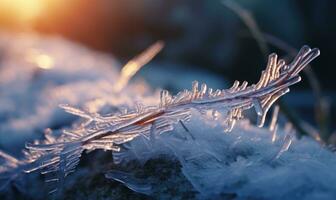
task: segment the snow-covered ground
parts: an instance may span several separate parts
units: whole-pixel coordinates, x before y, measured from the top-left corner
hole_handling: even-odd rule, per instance
[[[161,135],[153,141],[149,142],[140,137],[127,144],[127,150],[114,156],[121,162],[118,170],[107,174],[107,177],[122,182],[134,191],[152,195],[161,182],[153,182],[153,178],[142,180],[132,179],[132,171],[125,175],[120,170],[132,160],[136,160],[143,164],[164,154],[179,161],[182,174],[193,186],[192,192],[198,192],[194,198],[273,199],[336,199],[336,157],[333,153],[310,138],[295,139],[292,129],[279,125],[276,136],[267,128],[259,128],[247,121],[240,121],[231,132],[225,134],[221,120],[214,121],[194,112],[191,121],[186,124],[188,131],[182,126],[178,126],[172,131]],[[68,104],[94,112],[106,114],[132,106],[137,102],[149,105],[159,104],[158,88],[150,87],[140,76],[120,92],[116,92],[113,87],[118,79],[121,64],[110,55],[102,54],[57,37],[44,37],[33,34],[18,34],[0,33],[0,148],[18,156],[24,143],[42,137],[44,129],[49,128],[57,131],[71,126],[79,120],[58,108],[58,104]],[[213,87],[224,88],[225,82],[215,75],[205,75],[200,77],[204,72],[180,72],[178,65],[174,65],[173,72],[169,72],[170,68],[166,67],[166,71],[155,69],[145,70],[139,74],[156,87],[170,87],[181,89],[190,78],[210,80]],[[156,194],[156,198],[163,198],[165,194]],[[70,174],[66,180],[72,179]]]

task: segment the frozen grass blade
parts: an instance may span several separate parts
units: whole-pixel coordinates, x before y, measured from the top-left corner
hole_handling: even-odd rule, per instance
[[[139,70],[150,61],[161,51],[164,45],[163,41],[158,41],[143,52],[139,55],[131,60],[122,68],[120,76],[114,88],[116,92],[120,91],[126,86],[128,82],[136,73]]]

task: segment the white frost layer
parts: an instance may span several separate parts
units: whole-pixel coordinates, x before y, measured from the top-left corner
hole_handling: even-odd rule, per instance
[[[246,121],[240,123],[229,133],[224,133],[222,127],[211,120],[207,121],[195,112],[190,123],[185,124],[190,132],[191,136],[181,127],[172,133],[164,133],[154,143],[148,142],[139,137],[128,146],[129,150],[119,155],[119,159],[129,160],[136,158],[143,162],[164,153],[176,155],[182,166],[182,172],[200,194],[199,198],[211,198],[215,199],[223,197],[223,194],[236,194],[238,199],[336,199],[336,172],[336,159],[335,154],[324,148],[310,138],[293,139],[289,149],[280,155],[279,159],[275,158],[284,145],[284,138],[289,135],[283,129],[279,129],[276,141],[272,144],[272,134],[267,128],[257,128]]]

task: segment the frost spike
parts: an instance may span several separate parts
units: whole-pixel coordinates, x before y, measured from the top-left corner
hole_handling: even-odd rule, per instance
[[[92,117],[87,113],[81,110],[70,106],[66,104],[60,104],[59,107],[63,109],[67,112],[71,114],[79,116],[83,118],[90,119],[92,119]]]
[[[269,128],[269,129],[271,132],[274,131],[276,126],[277,120],[279,113],[280,108],[277,104],[274,108],[271,121]]]
[[[278,67],[277,63],[278,65],[277,58],[278,58],[276,54],[275,55],[272,61],[271,68],[269,74],[270,72],[270,79],[271,81],[275,79],[275,74],[278,68]]]
[[[238,91],[245,90],[248,84],[247,80],[246,82],[245,80],[238,89]]]
[[[214,94],[214,97],[220,96],[221,94],[221,90],[217,89]]]
[[[258,116],[258,121],[257,125],[258,127],[262,127],[264,124],[267,113],[269,109],[276,100],[288,92],[289,92],[289,89],[286,90],[277,92],[270,98],[270,100],[265,103],[265,106],[263,106],[263,113],[259,118]]]
[[[214,89],[210,88],[208,90],[208,95],[211,96],[212,96],[213,90]]]
[[[253,104],[253,105],[258,116],[262,116],[263,115],[263,111],[260,101],[261,100],[255,99],[252,100]]]
[[[273,144],[276,140],[277,136],[277,131],[278,127],[277,124],[272,132],[272,136],[271,141]]]
[[[67,135],[74,138],[79,138],[80,136],[80,135],[74,132],[69,131],[67,130],[63,130],[63,134]]]
[[[201,86],[200,95],[201,93],[200,98],[204,98],[203,97],[206,93],[207,89],[207,85],[203,83]]]
[[[231,92],[235,92],[235,91],[238,87],[240,83],[240,82],[236,80],[236,82],[235,80],[231,88],[229,88],[230,93]]]
[[[292,137],[290,133],[287,133],[289,134],[285,134],[287,135],[285,136],[283,144],[281,148],[275,157],[275,159],[279,159],[282,154],[287,151],[288,151],[289,148],[292,142]]]
[[[193,99],[197,98],[198,92],[198,81],[193,81],[192,84],[192,99]]]

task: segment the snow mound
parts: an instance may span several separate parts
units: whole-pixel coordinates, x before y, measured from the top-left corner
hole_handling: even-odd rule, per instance
[[[247,121],[242,121],[229,133],[224,133],[222,125],[215,124],[194,113],[191,122],[186,125],[190,132],[190,136],[184,132],[187,131],[182,127],[177,128],[173,133],[167,133],[160,136],[154,142],[148,143],[144,138],[138,138],[127,145],[128,150],[122,154],[116,156],[118,161],[126,165],[132,160],[137,160],[143,163],[166,154],[179,160],[184,175],[199,193],[198,198],[203,199],[211,199],[226,198],[230,195],[234,195],[234,199],[334,199],[336,195],[336,174],[332,172],[336,167],[336,155],[307,136],[297,140],[291,131],[281,128],[277,131],[276,140],[272,142],[273,132],[266,128],[258,128]],[[288,147],[288,136],[292,139]],[[136,189],[134,181],[132,187]],[[158,183],[152,183],[154,187]],[[112,179],[113,174],[109,174]]]

